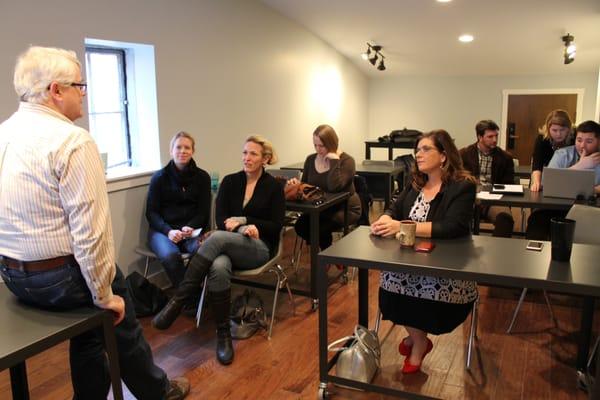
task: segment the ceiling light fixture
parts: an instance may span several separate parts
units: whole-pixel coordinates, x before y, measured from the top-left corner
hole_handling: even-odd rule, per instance
[[[568,33],[566,35],[562,37],[562,41],[563,41],[565,46],[563,55],[564,57],[564,64],[569,64],[573,62],[575,58],[576,54],[576,46],[574,42],[574,36],[573,36]]]
[[[453,1],[451,0],[435,0],[438,2],[443,3],[447,3]]]
[[[474,37],[472,35],[468,34],[464,34],[460,36],[459,36],[458,40],[463,43],[469,43],[473,41],[474,39]]]
[[[366,52],[362,53],[361,56],[363,59],[369,61],[374,67],[379,60],[379,64],[376,68],[381,71],[387,70],[386,69],[383,59],[385,58],[381,52],[383,47],[379,45],[372,45],[367,42],[368,47]]]

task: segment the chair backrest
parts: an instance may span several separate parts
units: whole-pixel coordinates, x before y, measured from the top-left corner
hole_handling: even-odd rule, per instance
[[[358,175],[354,175],[354,186],[357,193],[360,199],[361,205],[361,214],[357,223],[359,225],[370,225],[369,218],[369,209],[373,202],[373,197],[368,188],[367,182],[365,177]]]
[[[394,161],[392,160],[363,160],[362,163],[364,165],[377,165],[390,166],[394,166]]]
[[[586,205],[574,204],[567,214],[567,218],[575,220],[576,222],[574,237],[574,243],[595,244],[600,244],[600,236],[598,233],[598,226],[600,226],[600,208]]]
[[[402,190],[410,185],[412,181],[412,171],[416,161],[412,154],[404,154],[406,155],[399,156],[395,158],[394,162],[398,165],[403,167],[403,174],[398,174],[397,178],[398,192],[402,192]],[[402,177],[402,179],[399,178]]]

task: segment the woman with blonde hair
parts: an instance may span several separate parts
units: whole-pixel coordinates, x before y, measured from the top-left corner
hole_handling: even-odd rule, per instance
[[[542,187],[541,182],[543,169],[551,160],[555,150],[572,144],[572,134],[573,126],[572,121],[569,115],[565,110],[558,109],[550,112],[547,116],[544,125],[540,130],[540,134],[536,139],[532,159],[532,169],[530,190],[534,192],[540,191]]]
[[[217,327],[217,344],[216,355],[219,362],[225,365],[232,363],[234,354],[230,329],[230,317],[231,279],[233,269],[253,269],[267,262],[276,252],[283,223],[285,210],[285,201],[283,187],[277,180],[265,171],[265,166],[275,163],[277,159],[274,149],[269,141],[260,136],[251,136],[246,139],[243,149],[243,169],[238,172],[225,176],[220,186],[216,201],[216,221],[218,230],[212,233],[202,244],[199,250],[189,263],[183,280],[174,296],[151,323],[156,329],[167,329],[179,315],[185,302],[200,292],[204,278],[208,274],[208,294],[210,298]]]
[[[170,149],[172,158],[167,165],[152,176],[148,191],[146,209],[146,217],[149,223],[148,242],[149,247],[157,256],[173,286],[177,287],[183,279],[185,271],[182,253],[188,253],[195,254],[199,246],[198,239],[192,237],[192,232],[196,229],[201,228],[205,231],[209,228],[211,201],[210,176],[206,171],[198,167],[193,158],[195,150],[195,140],[189,133],[181,131],[174,135],[170,143]]]

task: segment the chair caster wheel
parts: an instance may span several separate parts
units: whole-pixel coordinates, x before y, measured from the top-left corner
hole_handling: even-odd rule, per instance
[[[312,299],[311,307],[311,311],[313,311],[313,312],[317,311],[319,304],[319,300],[317,299]]]
[[[329,395],[326,388],[319,388],[318,393],[318,400],[324,400],[329,398]]]

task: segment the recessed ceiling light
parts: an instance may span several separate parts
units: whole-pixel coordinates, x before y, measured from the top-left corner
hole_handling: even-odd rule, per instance
[[[435,0],[438,2],[443,3],[447,3],[453,1],[451,0]]]
[[[459,36],[458,40],[461,42],[466,43],[472,42],[474,39],[474,37],[472,35],[468,34],[464,34],[460,36]]]

